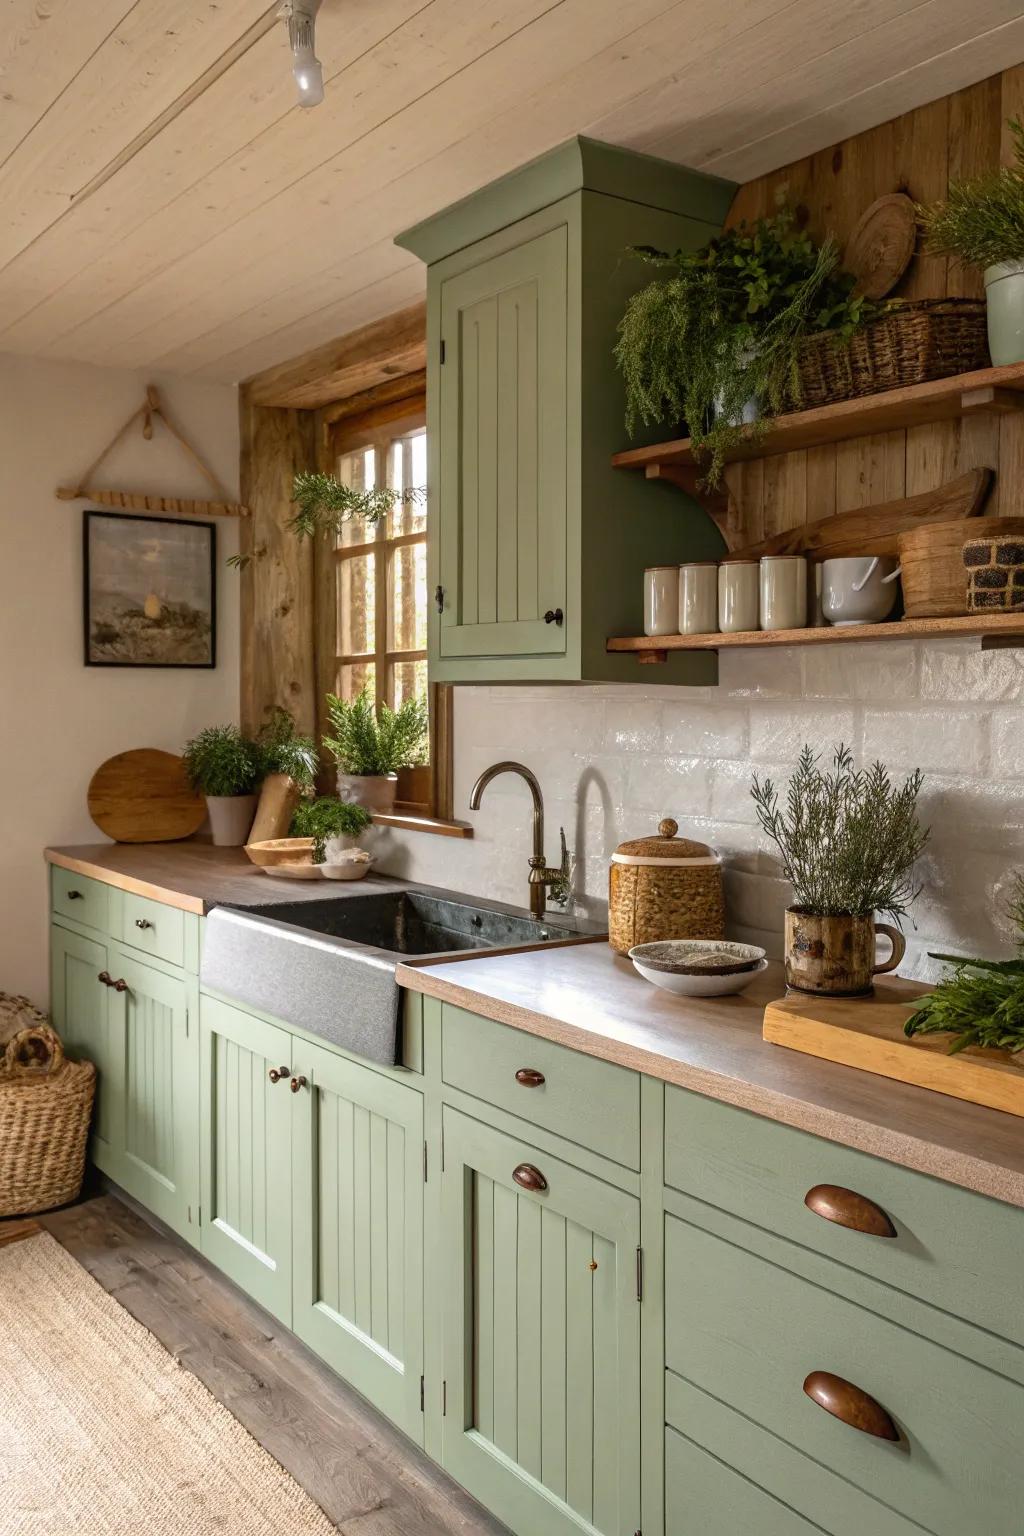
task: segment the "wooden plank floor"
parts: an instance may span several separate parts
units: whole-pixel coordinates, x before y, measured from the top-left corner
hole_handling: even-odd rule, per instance
[[[214,1394],[319,1504],[343,1536],[508,1536],[498,1524],[280,1325],[185,1245],[148,1225],[135,1211],[111,1195],[103,1195],[37,1219],[96,1279]],[[0,1242],[30,1235],[31,1222],[0,1222]]]

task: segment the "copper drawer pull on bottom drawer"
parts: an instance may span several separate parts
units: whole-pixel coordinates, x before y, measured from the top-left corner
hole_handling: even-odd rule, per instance
[[[804,1203],[810,1210],[824,1219],[853,1230],[880,1237],[892,1238],[897,1235],[894,1225],[884,1210],[870,1200],[854,1191],[840,1186],[823,1184],[814,1187],[805,1195]]]
[[[816,1404],[848,1425],[864,1433],[889,1441],[898,1441],[900,1437],[894,1422],[884,1408],[871,1396],[847,1380],[827,1372],[815,1371],[808,1375],[803,1384],[803,1390]]]
[[[515,1081],[522,1086],[531,1087],[542,1086],[545,1082],[545,1075],[537,1069],[523,1067],[517,1070],[515,1074]]]
[[[532,1192],[542,1192],[548,1189],[548,1182],[542,1173],[535,1166],[524,1163],[517,1166],[513,1171],[512,1178],[520,1187]]]

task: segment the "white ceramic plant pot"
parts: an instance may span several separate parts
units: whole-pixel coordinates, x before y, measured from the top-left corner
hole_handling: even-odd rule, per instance
[[[340,861],[340,856],[343,852],[360,846],[358,836],[344,835],[337,835],[325,840],[325,853],[323,862],[329,866]]]
[[[372,812],[388,813],[394,810],[398,781],[397,774],[379,776],[371,775],[356,775],[339,772],[337,784],[338,798],[344,802],[358,804]]]
[[[1001,366],[1024,361],[1024,261],[999,263],[987,268],[984,273],[989,348],[993,365]]]
[[[249,840],[249,834],[253,823],[258,798],[256,794],[233,796],[205,796],[214,846],[244,846]]]

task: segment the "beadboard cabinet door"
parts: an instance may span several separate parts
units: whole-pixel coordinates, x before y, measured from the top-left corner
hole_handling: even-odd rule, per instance
[[[90,1155],[99,1168],[113,1177],[117,1154],[123,1139],[124,1085],[121,1019],[109,1005],[113,993],[99,976],[109,974],[108,946],[55,925],[51,927],[51,1010],[53,1022],[70,1057],[92,1061],[97,1069],[96,1097],[90,1142]]]
[[[423,1094],[306,1041],[294,1041],[295,1071],[306,1080],[293,1102],[293,1329],[308,1345],[419,1444],[424,1440],[420,1385],[423,1351]]]
[[[595,1530],[605,1536],[631,1536],[640,1527],[640,1303],[638,1296],[639,1201],[594,1176],[445,1107],[441,1252],[445,1283],[443,1464],[454,1477],[521,1536],[567,1536]],[[532,1178],[539,1171],[545,1187],[534,1193],[515,1180]]]
[[[115,944],[110,950],[110,971],[123,990],[106,989],[119,1058],[118,1079],[122,1088],[118,1140],[109,1174],[166,1225],[194,1242],[198,1234],[199,1178],[197,1137],[199,1042],[197,1009],[190,1007],[190,982],[139,961]]]
[[[566,410],[567,228],[562,225],[442,281],[440,298],[443,362],[440,368],[439,573],[443,604],[440,616],[440,656],[473,657],[565,653],[565,623],[544,620],[544,613],[566,609],[567,471]]]
[[[291,1326],[292,1226],[291,1155],[291,1036],[284,1030],[226,1004],[204,996],[201,1007],[200,1141],[202,1206],[201,1251],[260,1304],[287,1325]]]

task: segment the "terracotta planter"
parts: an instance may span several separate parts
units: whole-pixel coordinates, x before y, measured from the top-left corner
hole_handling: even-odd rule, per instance
[[[394,810],[398,781],[397,774],[379,776],[346,774],[339,771],[337,780],[338,798],[344,802],[358,804],[373,812],[388,813]]]
[[[905,954],[905,940],[901,932],[891,925],[875,923],[872,917],[847,915],[824,916],[790,908],[785,913],[785,971],[787,986],[800,991],[823,995],[854,996],[871,994],[874,976],[895,970]],[[885,934],[891,942],[892,953],[885,963],[876,963],[876,937]]]
[[[244,846],[249,840],[249,835],[256,809],[257,798],[255,794],[232,796],[205,796],[212,835],[212,840],[215,846]]]
[[[281,773],[267,775],[261,789],[254,822],[247,840],[253,842],[269,841],[288,837],[292,816],[299,797],[299,787],[289,775]]]

